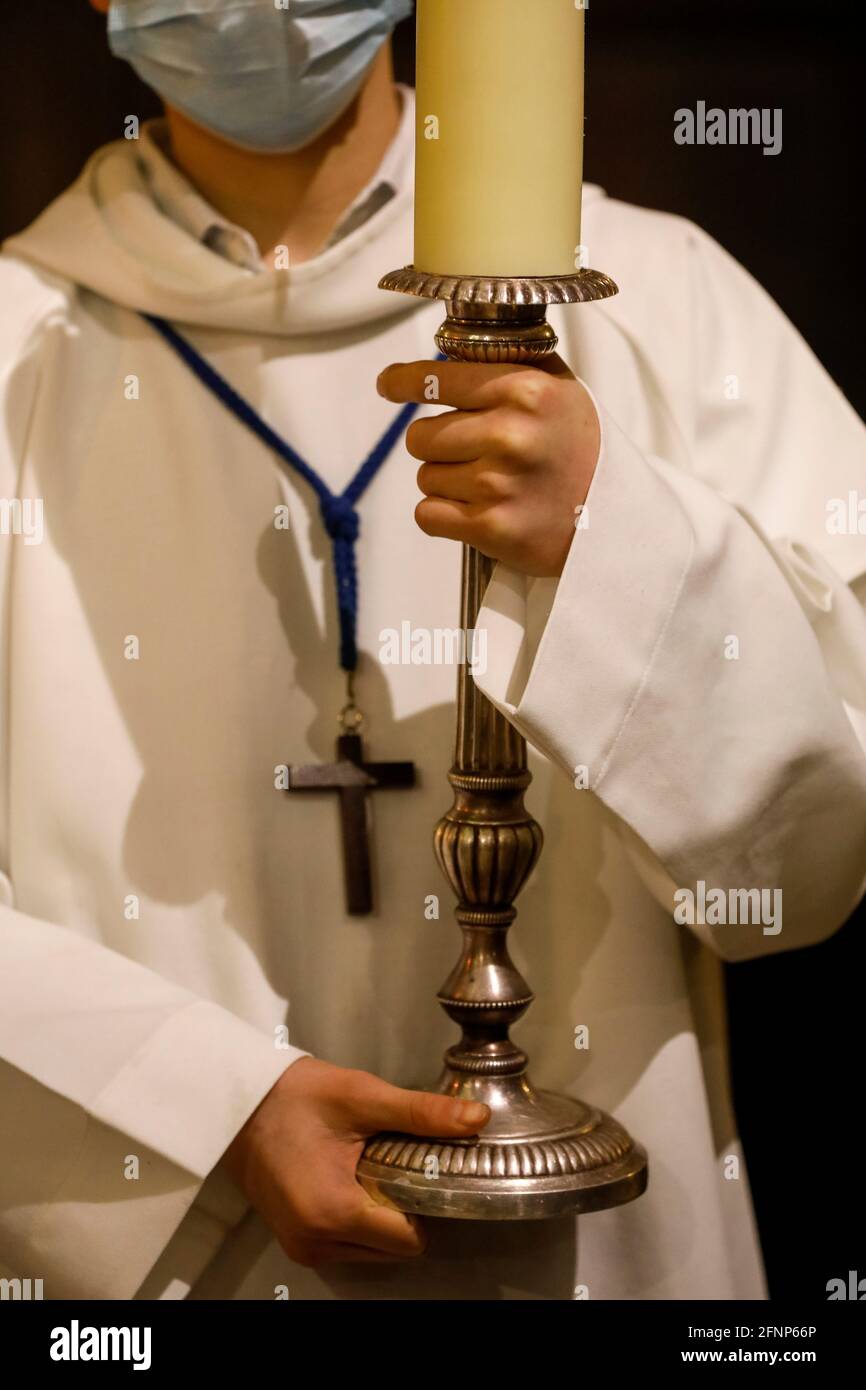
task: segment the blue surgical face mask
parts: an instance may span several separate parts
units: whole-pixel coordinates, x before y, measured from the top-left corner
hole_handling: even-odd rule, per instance
[[[113,54],[130,62],[143,81],[192,120],[241,147],[267,152],[289,152],[305,146],[337,119],[358,92],[374,58],[398,21],[412,12],[412,0],[198,0],[111,0],[108,18],[109,43]]]

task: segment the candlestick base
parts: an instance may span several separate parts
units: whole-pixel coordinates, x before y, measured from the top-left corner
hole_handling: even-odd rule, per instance
[[[446,1072],[446,1083],[435,1088],[461,1099],[481,1100],[491,1106],[492,1118],[481,1135],[465,1140],[419,1139],[397,1134],[379,1134],[367,1144],[358,1171],[358,1180],[377,1200],[417,1215],[475,1220],[525,1220],[583,1214],[625,1203],[639,1196],[647,1185],[647,1157],[612,1116],[570,1097],[536,1090],[526,1074],[513,1078],[486,1080],[481,1085]]]

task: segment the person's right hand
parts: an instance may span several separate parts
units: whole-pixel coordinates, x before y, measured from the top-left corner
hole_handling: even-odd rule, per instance
[[[289,1066],[233,1141],[223,1159],[228,1172],[266,1222],[290,1258],[307,1267],[344,1261],[382,1261],[421,1255],[427,1243],[420,1220],[374,1201],[359,1184],[354,1173],[367,1137],[382,1130],[446,1138],[465,1138],[477,1132],[491,1117],[487,1106],[435,1094],[398,1088],[369,1073],[339,1067],[305,1056]]]

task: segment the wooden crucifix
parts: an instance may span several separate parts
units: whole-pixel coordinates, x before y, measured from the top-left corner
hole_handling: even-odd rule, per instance
[[[365,762],[360,733],[344,732],[338,737],[336,745],[337,761],[332,764],[314,764],[288,768],[288,792],[313,791],[335,791],[339,792],[346,900],[348,915],[368,915],[372,910],[372,889],[367,797],[369,792],[381,789],[405,789],[415,785],[415,765],[411,762]]]

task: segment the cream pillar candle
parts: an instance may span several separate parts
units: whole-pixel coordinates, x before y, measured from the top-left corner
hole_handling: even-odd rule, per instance
[[[579,266],[583,128],[584,11],[580,0],[417,0],[417,81],[415,267],[424,271],[466,275],[539,276],[573,273]]]

